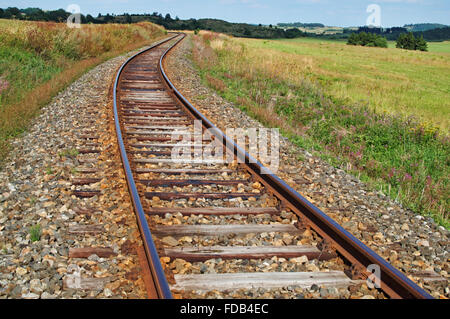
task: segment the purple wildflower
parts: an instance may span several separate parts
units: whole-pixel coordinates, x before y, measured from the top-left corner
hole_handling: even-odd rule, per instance
[[[2,91],[4,91],[8,89],[9,87],[9,83],[8,81],[1,78],[0,79],[0,93],[1,95]]]
[[[389,177],[390,178],[394,177],[394,176],[396,172],[395,168],[391,168],[391,169],[388,175]]]

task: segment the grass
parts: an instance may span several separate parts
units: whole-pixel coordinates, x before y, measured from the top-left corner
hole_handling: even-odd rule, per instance
[[[306,39],[276,41],[240,39],[205,32],[194,37],[193,58],[205,82],[226,98],[267,126],[279,127],[284,135],[296,144],[311,151],[315,151],[325,160],[355,174],[374,188],[382,191],[409,208],[426,216],[431,216],[439,223],[448,228],[450,200],[449,187],[450,147],[448,135],[449,89],[449,66],[448,55],[379,48],[351,47],[344,44]]]
[[[35,242],[40,240],[41,232],[41,226],[38,224],[29,228],[29,230],[30,238],[31,242]]]
[[[67,149],[57,154],[61,157],[68,157],[73,158],[79,155],[79,151],[76,149]]]
[[[449,53],[450,55],[450,41],[443,41],[441,42],[428,42],[428,51],[432,53]],[[395,48],[396,46],[396,42],[394,41],[388,41],[388,47],[391,48]]]
[[[294,61],[304,64],[304,67],[295,65],[295,72],[307,75],[308,79],[325,87],[328,94],[335,98],[351,104],[367,104],[369,108],[389,112],[393,114],[415,115],[430,124],[438,126],[448,132],[450,121],[450,101],[448,97],[450,90],[450,54],[427,52],[414,52],[397,49],[369,48],[351,47],[341,42],[319,42],[302,39],[295,40],[265,41],[252,40],[247,42],[247,47],[253,52],[263,51],[266,58],[272,59],[269,63],[277,59],[274,55],[282,54],[284,58],[295,57]]]
[[[128,25],[109,24],[105,25],[84,25],[79,29],[70,29],[64,24],[55,23],[0,20],[0,163],[8,153],[9,147],[8,140],[24,132],[29,124],[30,120],[38,114],[41,107],[48,103],[55,95],[88,70],[110,58],[143,46],[163,37],[166,32],[162,28],[150,23],[143,23]]]

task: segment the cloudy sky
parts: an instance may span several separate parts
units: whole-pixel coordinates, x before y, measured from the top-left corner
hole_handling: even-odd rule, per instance
[[[381,25],[385,27],[396,26],[412,23],[419,23],[428,22],[450,24],[450,0],[296,0],[144,0],[39,0],[20,0],[8,1],[0,0],[0,7],[16,6],[20,8],[33,7],[38,7],[49,10],[61,8],[65,9],[71,4],[79,4],[82,14],[89,14],[93,15],[111,13],[119,14],[124,12],[135,13],[151,13],[155,11],[165,14],[170,13],[173,17],[178,16],[183,19],[190,18],[215,18],[222,19],[232,22],[243,22],[259,24],[275,24],[281,22],[317,22],[332,26],[348,26],[365,25],[370,13],[365,12],[369,4],[378,4],[381,9]]]

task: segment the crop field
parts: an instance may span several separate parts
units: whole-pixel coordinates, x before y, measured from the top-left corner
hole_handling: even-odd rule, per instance
[[[110,58],[143,46],[163,37],[167,32],[160,27],[150,23],[141,23],[133,25],[110,24],[106,25],[84,25],[79,29],[70,29],[63,23],[31,22],[8,20],[0,20],[0,161],[8,153],[8,139],[22,133],[26,128],[29,122],[49,100],[75,79],[94,66]]]
[[[386,49],[348,46],[343,42],[312,39],[269,40],[240,39],[204,32],[193,38],[193,52],[192,57],[205,81],[222,95],[268,126],[279,127],[285,136],[298,145],[312,151],[333,164],[356,174],[374,188],[387,194],[407,207],[424,215],[432,216],[443,225],[449,227],[450,194],[449,190],[450,156],[449,132],[450,108],[450,53],[446,50],[449,42],[430,44],[430,52],[414,52],[392,48]]]

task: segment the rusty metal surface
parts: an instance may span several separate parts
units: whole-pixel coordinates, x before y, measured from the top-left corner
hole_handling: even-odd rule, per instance
[[[130,62],[138,58],[144,53],[148,51],[157,55],[154,57],[160,56],[161,52],[161,46],[172,40],[175,36],[166,39],[146,50],[130,58],[120,69],[116,78],[114,88],[113,94],[115,125],[120,152],[128,186],[131,196],[143,242],[145,254],[145,258],[149,266],[151,275],[151,279],[145,276],[146,287],[150,298],[159,298],[170,299],[172,296],[168,283],[161,265],[157,251],[149,228],[146,219],[135,183],[133,174],[126,150],[122,134],[123,127],[120,120],[118,104],[122,102],[122,93],[120,87],[122,80],[129,81],[136,77],[128,76],[122,76],[124,71]],[[153,81],[148,82],[145,77],[141,77],[144,79],[139,79],[150,83],[154,82],[159,83],[161,81]],[[154,69],[150,68],[147,71],[155,73]],[[143,102],[144,105],[148,105],[148,103]],[[130,103],[132,106],[134,103]]]

